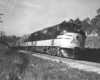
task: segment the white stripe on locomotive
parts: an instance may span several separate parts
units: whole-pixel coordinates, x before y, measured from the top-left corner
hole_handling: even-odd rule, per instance
[[[25,42],[21,43],[21,46],[58,46],[64,48],[69,48],[74,49],[76,47],[82,48],[83,50],[84,46],[79,43],[82,43],[82,38],[80,34],[76,33],[67,33],[63,35],[59,35],[57,38],[57,39],[41,40],[39,41]],[[79,39],[76,39],[76,36],[79,36]],[[72,41],[73,41],[73,42],[72,43]]]

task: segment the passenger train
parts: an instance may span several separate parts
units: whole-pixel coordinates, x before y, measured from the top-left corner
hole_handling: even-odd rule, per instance
[[[17,41],[13,44],[13,48],[21,49],[25,49],[26,50],[35,52],[40,53],[52,55],[63,57],[72,58],[77,58],[82,55],[82,50],[84,50],[85,46],[85,39],[86,37],[85,32],[80,29],[80,28],[81,27],[76,24],[72,22],[68,22],[64,21],[63,22],[53,26],[45,28],[41,30],[35,32],[31,34],[24,37],[23,37]]]

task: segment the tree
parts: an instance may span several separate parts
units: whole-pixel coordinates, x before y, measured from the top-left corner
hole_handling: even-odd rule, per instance
[[[90,29],[90,25],[91,23],[90,18],[87,18],[83,20],[82,23],[82,28],[84,31],[88,31]]]
[[[81,20],[78,18],[76,19],[75,19],[74,23],[77,24],[81,29],[82,25]]]

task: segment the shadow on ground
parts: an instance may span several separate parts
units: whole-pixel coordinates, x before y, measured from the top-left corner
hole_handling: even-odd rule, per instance
[[[87,48],[81,53],[83,53],[82,58],[84,60],[94,62],[100,63],[100,47],[99,49],[95,49]]]

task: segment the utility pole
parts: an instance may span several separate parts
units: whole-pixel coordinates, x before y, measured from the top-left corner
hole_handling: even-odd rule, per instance
[[[2,40],[4,32],[2,31],[0,31],[0,40]]]
[[[5,33],[4,31],[0,31],[0,35],[1,39],[3,35],[4,37]]]
[[[6,33],[2,30],[0,30],[0,39],[2,39],[2,38],[5,34]],[[0,22],[2,25],[3,21],[2,19],[1,21],[1,19],[3,15],[4,14],[0,13]],[[1,27],[2,29],[2,26]]]
[[[4,22],[1,20],[1,16],[2,16],[4,15],[0,13],[0,23]]]
[[[5,32],[4,31],[0,31],[0,40],[4,41],[3,40],[3,36],[5,35]]]

